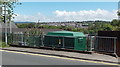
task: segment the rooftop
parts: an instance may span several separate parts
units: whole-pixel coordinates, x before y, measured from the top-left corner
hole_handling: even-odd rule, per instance
[[[59,36],[86,36],[81,32],[77,32],[65,31],[54,31],[52,32],[48,32],[47,36],[48,35]]]

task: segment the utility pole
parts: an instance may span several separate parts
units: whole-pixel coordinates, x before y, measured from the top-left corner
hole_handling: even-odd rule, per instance
[[[6,16],[6,12],[7,14],[6,10],[7,12],[6,3],[4,1],[4,5],[3,8],[4,6],[3,12],[4,10],[4,18],[5,30],[5,42],[7,46],[8,42],[7,44],[8,41],[7,32],[7,27]]]
[[[11,17],[9,15],[9,21],[10,31],[10,35],[12,32],[11,21]]]
[[[37,24],[39,25],[40,20],[39,19]],[[37,26],[37,28],[38,28],[38,27]]]
[[[39,34],[38,30],[39,31],[38,27],[39,29],[39,21],[41,20],[38,20],[38,24],[37,22],[38,26],[36,32],[37,30],[37,34]],[[41,29],[40,28],[40,30],[41,30]]]
[[[37,30],[38,27],[37,26],[40,20],[37,20],[39,21],[35,23],[35,27]]]

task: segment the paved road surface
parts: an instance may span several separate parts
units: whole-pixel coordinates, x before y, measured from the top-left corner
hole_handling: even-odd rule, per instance
[[[2,64],[5,65],[105,65],[101,63],[88,62],[84,61],[81,61],[73,60],[58,58],[54,57],[40,56],[34,55],[24,54],[18,53],[8,52],[4,52],[3,50],[2,55]]]

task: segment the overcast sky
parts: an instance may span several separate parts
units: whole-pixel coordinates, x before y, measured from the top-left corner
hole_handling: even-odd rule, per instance
[[[116,12],[118,8],[118,3],[116,2],[23,2],[22,5],[18,5],[14,10],[14,11],[17,15],[15,19],[13,20],[16,21],[20,21],[18,22],[22,21],[37,22],[39,19],[42,23],[42,21],[46,22],[53,21],[80,21],[97,20],[110,21],[114,19],[117,19],[117,15]]]

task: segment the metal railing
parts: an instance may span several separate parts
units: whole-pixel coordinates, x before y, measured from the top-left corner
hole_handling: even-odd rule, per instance
[[[70,49],[76,49],[80,50],[78,49],[83,50],[89,51],[88,50],[90,51],[90,44],[86,43],[87,42],[86,38],[87,39],[86,37],[74,37],[70,36],[72,37],[68,36],[64,37],[66,36],[52,36],[38,35],[40,36],[36,35],[31,35],[20,33],[13,33],[15,34],[10,34],[10,36],[8,38],[9,42],[12,44],[25,46],[40,47],[51,47],[55,48]]]
[[[117,41],[117,37],[111,37],[99,36],[95,36],[94,41],[94,51],[108,53],[112,53],[116,55],[117,57],[116,53],[116,49]]]
[[[56,37],[54,36],[49,36],[47,40],[47,41],[45,40],[46,36],[44,35],[38,35],[40,36],[36,35],[30,35],[26,34],[26,35],[22,33],[23,34],[17,33],[19,34],[11,34],[8,36],[8,40],[11,44],[22,45],[26,46],[41,47],[45,47],[43,46],[47,47],[45,46],[59,48],[74,49],[76,47],[77,49],[78,47],[74,45],[75,40],[74,42],[75,38],[77,40],[75,41],[79,41],[77,42],[79,46],[80,45],[83,45],[80,47],[85,47],[83,48],[79,48],[79,49],[83,50],[81,49],[85,49],[89,51],[103,52],[106,53],[112,53],[116,55],[116,51],[117,37],[113,37],[97,36],[87,36],[85,37],[86,41],[85,39],[84,44],[81,38],[83,37],[78,37],[76,38],[72,37],[56,36]],[[51,39],[49,39],[49,37],[51,37]]]

